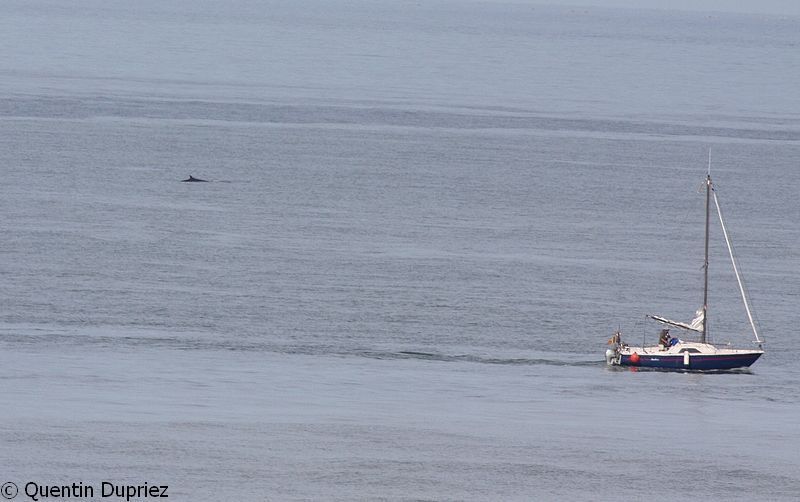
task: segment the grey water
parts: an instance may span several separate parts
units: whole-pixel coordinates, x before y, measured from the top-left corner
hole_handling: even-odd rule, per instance
[[[0,483],[14,482],[25,501],[25,484],[168,485],[172,500],[795,500],[800,490],[800,369],[797,363],[797,308],[800,297],[800,94],[800,18],[773,15],[556,7],[518,3],[456,1],[79,2],[75,5],[38,0],[0,3]],[[617,371],[604,365],[605,340],[619,327],[631,342],[656,341],[658,327],[644,321],[648,312],[688,321],[702,301],[703,193],[709,150],[713,177],[768,352],[748,371],[714,374]],[[752,338],[719,229],[713,227],[709,322],[714,340],[748,347]],[[180,183],[191,174],[211,183]]]

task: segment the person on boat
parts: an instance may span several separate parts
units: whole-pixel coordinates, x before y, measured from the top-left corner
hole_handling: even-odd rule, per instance
[[[607,344],[611,345],[615,345],[617,347],[621,346],[621,333],[620,331],[616,331],[608,341]]]
[[[662,329],[660,334],[659,341],[659,346],[660,344],[665,351],[670,345],[670,340],[671,338],[669,334],[669,329]]]

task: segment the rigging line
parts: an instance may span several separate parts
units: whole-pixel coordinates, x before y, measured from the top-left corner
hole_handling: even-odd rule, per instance
[[[677,221],[679,225],[679,226],[683,226],[689,221],[691,216],[695,214],[696,214],[696,209],[692,204],[688,204],[686,208],[685,212],[682,218],[681,218]]]
[[[642,322],[642,334],[643,338],[641,347],[644,352],[644,348],[646,345],[646,340],[647,324],[646,319],[647,321],[647,316],[645,316],[644,321],[645,322]]]
[[[682,217],[675,220],[676,224],[677,222],[679,226],[684,226],[693,216],[697,214],[697,210],[693,203],[694,200],[693,197],[685,207],[685,211]],[[701,193],[705,188],[705,181],[697,186],[697,193]]]
[[[632,334],[633,333],[638,329],[640,324],[642,324],[642,320],[640,319],[639,319],[635,321],[632,329],[631,330]],[[644,331],[646,327],[647,326],[643,327],[643,331]],[[646,317],[645,315],[645,319],[646,321]]]
[[[748,286],[748,282],[745,277],[740,275],[741,287],[744,291],[752,314],[755,321],[756,326],[761,326],[760,320]],[[737,267],[740,267],[740,264],[738,256],[740,256],[732,239],[730,241],[730,251],[736,259]]]
[[[732,264],[745,308],[749,320],[757,343],[763,343],[759,336],[747,299],[746,293],[739,273],[733,250],[722,215],[722,211],[715,191],[712,191],[715,204],[723,233],[728,249]]]
[[[746,278],[742,276],[739,277],[741,283],[741,287],[744,291],[752,316],[756,326],[763,326],[759,318],[757,310],[748,286],[748,282]],[[735,246],[732,240],[730,242],[730,250],[736,258],[739,256],[738,252],[736,251]],[[738,257],[737,259],[737,267],[739,262]],[[760,340],[758,343],[762,343]]]

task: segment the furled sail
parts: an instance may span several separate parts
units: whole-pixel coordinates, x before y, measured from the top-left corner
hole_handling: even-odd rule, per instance
[[[698,332],[702,332],[704,323],[704,310],[701,306],[695,313],[695,317],[689,325],[691,329]]]
[[[692,331],[699,332],[703,332],[704,314],[702,307],[696,311],[695,316],[691,323],[687,323],[670,320],[660,316],[648,315],[651,318],[664,324]]]

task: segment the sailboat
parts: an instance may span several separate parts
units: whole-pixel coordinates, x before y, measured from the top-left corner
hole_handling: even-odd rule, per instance
[[[750,367],[764,352],[762,346],[763,342],[758,333],[725,225],[716,192],[713,185],[709,168],[705,183],[705,246],[703,302],[691,322],[674,321],[661,316],[649,315],[647,317],[669,327],[661,331],[661,336],[658,344],[653,346],[631,346],[623,342],[620,330],[616,331],[608,342],[614,347],[606,351],[606,363],[613,366],[626,366],[681,370],[701,370],[710,371],[727,370]],[[733,348],[727,345],[716,345],[711,343],[709,337],[708,281],[709,261],[709,241],[712,198],[715,206],[749,322],[755,337],[754,343],[758,348]],[[677,328],[689,334],[700,335],[696,341],[684,341],[680,337],[672,338],[669,334],[669,328]]]

